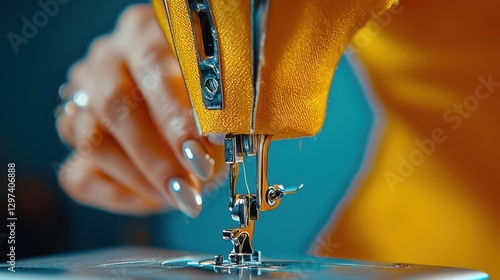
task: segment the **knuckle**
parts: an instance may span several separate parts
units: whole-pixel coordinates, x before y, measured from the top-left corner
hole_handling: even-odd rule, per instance
[[[89,48],[89,53],[90,57],[99,56],[104,53],[108,53],[110,49],[112,49],[113,44],[112,43],[112,37],[109,35],[104,35],[102,36],[97,38],[92,41]]]
[[[72,65],[69,70],[68,73],[68,79],[69,81],[78,83],[82,81],[84,79],[86,71],[87,71],[87,64],[85,60],[80,60]]]
[[[137,85],[146,91],[142,93],[148,94],[149,91],[164,85],[165,80],[169,73],[165,66],[164,62],[167,56],[167,54],[164,47],[158,44],[147,44],[133,50],[130,54],[129,61],[129,65],[134,73]]]
[[[105,72],[94,81],[89,91],[89,108],[95,115],[98,121],[109,120],[107,119],[113,120],[117,118],[128,114],[128,105],[126,95],[130,93],[133,88],[133,82],[125,75],[120,71],[116,71],[114,72]]]
[[[134,5],[127,8],[122,14],[118,23],[119,29],[123,30],[127,30],[131,27],[140,27],[146,24],[151,21],[152,15],[152,11],[150,5]]]
[[[99,146],[103,140],[105,132],[102,127],[98,125],[97,121],[94,119],[92,115],[86,112],[82,112],[77,120],[75,120],[75,135],[74,137],[76,142],[80,143],[85,142],[89,142],[92,148]]]
[[[114,111],[120,111],[122,106],[125,106],[120,100],[121,91],[118,85],[112,83],[106,84],[108,85],[103,85],[98,93],[94,99],[90,104],[90,105],[100,118],[107,118],[114,119]]]
[[[96,68],[93,62],[100,61],[104,58],[108,57],[108,54],[112,52],[112,46],[111,37],[106,35],[96,39],[90,44],[89,49],[86,56],[82,59],[71,66],[68,72],[68,79],[71,81],[75,81],[83,84],[85,78],[89,75],[86,75],[91,72]]]
[[[133,67],[155,66],[159,66],[161,61],[166,57],[166,46],[160,42],[149,42],[136,47],[131,53],[130,58],[131,63]]]

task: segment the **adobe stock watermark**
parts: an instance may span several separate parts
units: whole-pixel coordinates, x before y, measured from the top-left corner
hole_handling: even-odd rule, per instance
[[[490,98],[500,85],[500,81],[498,82],[493,80],[493,75],[489,74],[487,77],[481,76],[478,77],[479,84],[476,86],[474,94],[469,95],[463,99],[461,103],[454,103],[451,107],[444,111],[442,116],[443,120],[449,127],[437,127],[432,130],[428,138],[421,140],[416,138],[414,141],[416,147],[406,156],[400,155],[398,157],[399,164],[396,172],[386,171],[384,176],[391,191],[395,191],[395,186],[399,183],[405,182],[407,178],[413,175],[419,166],[425,163],[426,159],[434,154],[440,145],[447,141],[449,137],[447,130],[457,130],[463,125],[464,121],[471,117],[472,114],[480,108],[481,103]]]
[[[30,40],[34,38],[38,33],[40,28],[45,27],[48,23],[50,18],[54,17],[59,13],[61,6],[68,4],[70,0],[39,0],[37,3],[40,8],[40,10],[36,12],[29,18],[24,15],[21,19],[22,24],[20,33],[10,32],[6,35],[12,47],[15,54],[19,53],[21,44],[28,44]]]
[[[403,6],[399,4],[387,10],[386,10],[380,14],[375,16],[375,13],[371,12],[374,14],[373,19],[369,21],[364,28],[360,29],[356,35],[352,39],[349,46],[345,50],[344,54],[348,57],[356,53],[370,45],[374,38],[378,37],[384,28],[385,28],[392,22],[393,16],[399,15],[403,10]]]

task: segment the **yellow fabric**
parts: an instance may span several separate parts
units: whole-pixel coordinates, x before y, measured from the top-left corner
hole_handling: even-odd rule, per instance
[[[154,12],[160,26],[163,31],[172,51],[176,48],[175,47],[172,40],[172,35],[170,29],[168,20],[165,7],[163,0],[152,0],[152,4]]]
[[[172,27],[173,41],[193,107],[198,119],[198,122],[203,134],[212,133],[233,133],[238,134],[249,133],[249,125],[251,116],[253,99],[252,80],[251,47],[250,16],[250,1],[212,1],[211,6],[213,17],[217,27],[223,88],[224,92],[224,110],[208,110],[203,107],[200,83],[200,78],[191,24],[189,19],[188,8],[185,0],[167,0]],[[167,37],[171,35],[165,10],[163,0],[153,0],[156,14]],[[222,16],[226,14],[231,16]]]
[[[186,1],[174,0],[167,0],[174,43],[194,110],[197,116],[202,133],[244,133],[275,134],[274,139],[314,135],[320,130],[324,121],[328,91],[335,68],[345,46],[353,34],[376,13],[389,7],[398,0],[372,0],[328,1],[322,0],[296,1],[274,0],[270,2],[261,69],[255,117],[255,127],[251,128],[253,104],[250,1],[219,0],[210,2],[213,18],[217,27],[224,100],[224,110],[208,110],[203,107],[195,48]],[[167,37],[170,35],[162,0],[153,0],[156,12]]]
[[[261,134],[277,134],[281,137],[294,137],[315,135],[322,127],[324,120],[330,84],[337,64],[347,43],[357,30],[361,27],[375,14],[393,5],[397,0],[354,0],[336,1],[314,0],[303,1],[271,0],[267,22],[264,49],[264,62],[261,67],[260,78],[261,79],[256,113],[255,132]]]
[[[498,123],[500,116],[500,17],[500,2],[495,0],[461,1],[402,0],[397,12],[385,15],[383,20],[374,21],[356,35],[352,43],[366,66],[376,94],[386,114],[384,128],[380,133],[382,138],[371,168],[358,189],[340,211],[323,237],[338,245],[334,248],[315,247],[321,254],[337,257],[464,267],[485,271],[494,279],[500,279],[500,149],[500,131]],[[433,136],[435,148],[429,143]]]

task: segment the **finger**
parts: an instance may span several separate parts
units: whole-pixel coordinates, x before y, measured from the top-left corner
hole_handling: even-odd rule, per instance
[[[157,23],[152,6],[149,4],[140,4],[131,6],[124,10],[119,19],[117,23],[115,35],[116,35],[125,39],[124,43],[130,44],[135,41],[133,37],[147,30],[148,26],[153,22]]]
[[[83,159],[72,156],[63,166],[60,171],[59,176],[60,183],[63,188],[73,199],[83,204],[100,208],[109,212],[136,215],[145,215],[157,212],[162,210],[162,206],[152,202],[127,188],[123,187],[101,172],[95,169]]]
[[[56,126],[60,139],[65,143],[74,146],[74,121],[79,111],[78,108],[72,99],[75,91],[79,90],[74,83],[65,83],[60,87],[58,92],[59,96],[64,102],[57,107],[54,111],[54,115],[56,119]],[[75,80],[71,77],[86,77],[89,70],[89,66],[87,60],[83,60],[73,64],[68,72],[68,81]]]
[[[120,57],[113,49],[106,49],[107,45],[95,45],[103,48],[90,51],[91,58],[94,51],[101,51],[108,52],[105,63],[98,61],[91,63],[96,71],[91,71],[86,77],[72,76],[72,81],[88,94],[88,107],[99,122],[108,124],[107,128],[136,166],[148,181],[152,185],[165,197],[169,197],[173,205],[182,210],[191,210],[188,215],[194,217],[198,215],[201,210],[201,204],[199,204],[199,183],[191,177],[178,163],[168,144],[159,134],[148,113],[139,91],[133,82]],[[179,196],[179,185],[185,195]]]
[[[94,117],[90,112],[82,111],[74,122],[76,143],[74,152],[78,154],[88,156],[88,161],[116,182],[132,191],[141,195],[159,204],[165,204],[165,199],[161,197],[161,193],[157,190],[148,182],[121,148],[118,143]]]
[[[60,138],[63,142],[68,144],[72,146],[74,145],[74,132],[73,125],[75,117],[78,113],[78,109],[76,105],[71,101],[69,101],[58,106],[55,111],[56,121],[56,127]]]
[[[211,143],[216,145],[221,146],[224,144],[225,134],[213,133],[209,133],[211,134],[208,134],[207,138],[210,142]]]
[[[151,115],[160,132],[172,148],[176,157],[185,169],[193,173],[202,180],[206,180],[214,173],[214,161],[211,155],[214,151],[205,138],[199,136],[191,111],[191,107],[178,64],[176,60],[168,50],[165,40],[159,40],[162,36],[161,32],[155,23],[147,31],[141,34],[140,40],[141,44],[137,46],[131,45],[124,52],[125,59],[132,75],[144,97]]]
[[[74,94],[78,89],[74,88],[74,86],[69,83],[64,83],[59,87],[58,92],[59,98],[62,100],[71,100]],[[83,66],[86,64],[82,61],[81,61],[74,64],[73,64],[68,72],[69,73],[72,71],[81,71],[87,68]]]

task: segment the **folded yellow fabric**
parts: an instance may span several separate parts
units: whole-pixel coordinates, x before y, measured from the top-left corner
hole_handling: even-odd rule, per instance
[[[258,82],[254,90],[252,74],[251,1],[218,0],[210,2],[213,18],[217,28],[224,99],[224,108],[220,110],[208,110],[203,106],[195,44],[190,23],[188,7],[185,0],[153,0],[155,11],[161,25],[177,54],[196,116],[202,133],[275,134],[275,139],[315,135],[323,126],[329,89],[335,68],[347,43],[357,30],[376,14],[395,4],[398,0],[352,0],[334,1],[320,0],[296,1],[274,0],[269,2],[262,56],[259,67]],[[169,26],[165,5],[167,5],[170,18]],[[258,93],[254,103],[254,92]]]

